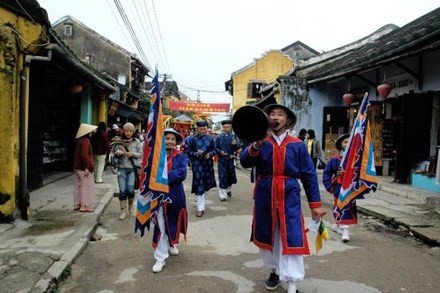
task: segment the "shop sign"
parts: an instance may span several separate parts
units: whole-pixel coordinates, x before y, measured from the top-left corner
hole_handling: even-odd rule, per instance
[[[391,87],[391,91],[388,97],[391,98],[403,95],[403,94],[407,94],[411,91],[415,91],[416,87],[416,84],[417,80],[412,76],[408,74],[404,74],[393,77],[388,78],[383,82],[390,85]]]

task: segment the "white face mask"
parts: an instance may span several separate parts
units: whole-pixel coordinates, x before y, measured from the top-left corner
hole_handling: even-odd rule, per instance
[[[344,156],[345,152],[345,150],[343,149],[341,150],[340,150],[339,154],[341,157]]]

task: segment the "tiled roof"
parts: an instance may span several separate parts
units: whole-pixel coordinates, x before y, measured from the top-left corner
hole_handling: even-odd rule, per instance
[[[301,75],[301,71],[308,71],[304,76],[310,83],[332,79],[351,74],[378,66],[387,64],[391,62],[418,54],[424,51],[432,50],[440,47],[440,8],[438,8],[398,29],[396,29],[385,35],[365,45],[354,50],[343,53],[324,64],[312,69],[313,65],[301,68],[297,68],[297,75]]]
[[[0,1],[0,5],[30,20],[31,21],[35,21],[48,27],[50,27],[50,24],[46,10],[44,8],[40,7],[39,3],[35,0],[21,0],[17,1]]]

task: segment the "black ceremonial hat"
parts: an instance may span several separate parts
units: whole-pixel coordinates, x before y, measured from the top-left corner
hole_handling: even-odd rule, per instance
[[[196,124],[197,127],[201,127],[208,126],[208,124],[206,120],[199,120],[201,121],[197,121]]]

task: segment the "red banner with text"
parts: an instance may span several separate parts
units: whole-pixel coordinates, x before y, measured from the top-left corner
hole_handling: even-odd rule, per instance
[[[206,112],[229,112],[230,107],[230,103],[193,103],[185,102],[169,101],[169,110],[173,111],[188,112],[193,112],[197,113]]]

